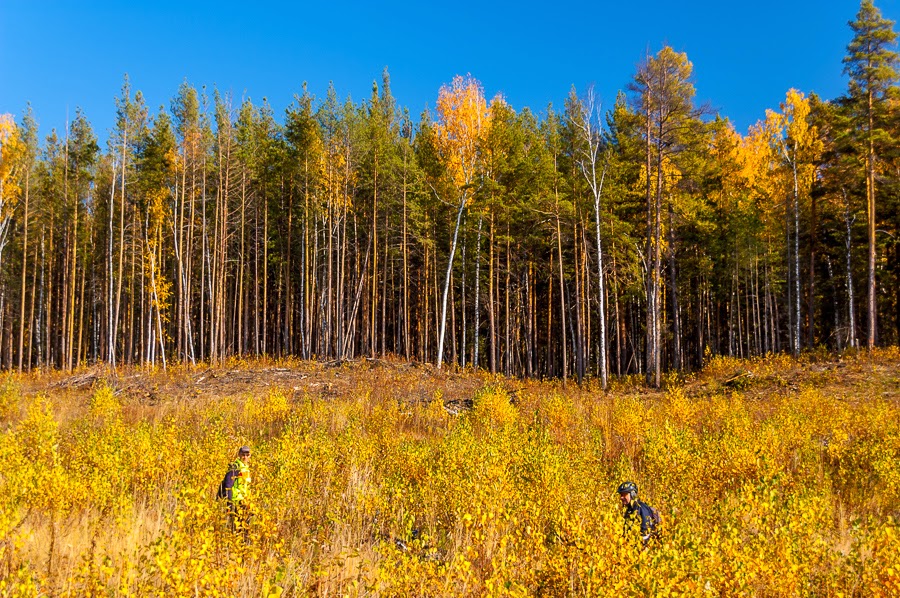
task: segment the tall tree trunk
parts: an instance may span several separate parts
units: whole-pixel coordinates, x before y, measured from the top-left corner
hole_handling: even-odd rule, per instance
[[[815,346],[816,335],[815,334],[815,272],[817,233],[817,201],[814,193],[811,197],[811,203],[809,241],[809,262],[808,281],[807,304],[807,319],[808,325],[807,346],[811,347]]]
[[[582,383],[585,371],[584,354],[583,318],[584,314],[581,298],[582,294],[581,267],[581,255],[583,252],[579,246],[578,239],[578,221],[579,217],[576,213],[573,223],[574,276],[575,290],[574,304],[575,310],[573,337],[575,364],[575,371],[578,384]]]
[[[33,357],[33,348],[36,344],[40,353],[40,348],[39,335],[40,331],[39,327],[35,321],[35,316],[36,298],[38,294],[38,249],[36,245],[34,252],[34,264],[32,276],[31,295],[30,309],[28,321],[28,354],[26,362],[30,371],[34,364]],[[40,292],[43,292],[43,264],[41,260],[41,281]],[[34,339],[36,330],[38,334],[38,339]],[[43,232],[41,246],[43,247]]]
[[[507,213],[506,258],[506,274],[504,295],[505,297],[505,304],[504,343],[505,347],[504,372],[506,376],[512,376],[512,353],[510,321],[511,316],[510,307],[511,266],[510,259],[510,239],[509,216]]]
[[[111,364],[114,368],[117,362],[116,357],[116,350],[121,312],[121,304],[124,273],[125,231],[125,206],[126,174],[127,120],[123,126],[123,136],[121,150],[121,174],[119,228],[119,251],[115,307],[115,313],[112,320],[111,345]],[[123,350],[125,345],[123,342]]]
[[[481,321],[480,302],[480,291],[481,241],[483,226],[483,216],[479,215],[478,229],[475,249],[476,253],[475,282],[475,292],[473,312],[473,356],[472,360],[473,366],[477,371],[479,365],[480,324]]]
[[[849,200],[847,196],[846,190],[842,188],[842,192],[844,199],[845,243],[846,290],[847,288],[848,316],[848,346],[854,349],[858,347],[854,291],[852,261],[852,225],[855,218],[851,218]]]
[[[683,359],[682,336],[682,330],[680,312],[675,253],[674,212],[671,200],[668,207],[668,247],[667,249],[669,265],[669,278],[672,314],[673,332],[673,347],[674,369],[681,371],[684,367]]]
[[[446,327],[447,306],[449,289],[452,269],[457,243],[459,230],[461,223],[467,197],[467,192],[463,192],[458,207],[454,230],[442,294],[441,319],[438,348],[437,366],[439,370],[442,366],[444,342]]]
[[[263,204],[263,258],[262,275],[263,279],[262,286],[262,339],[261,350],[263,354],[270,354],[270,349],[268,336],[269,322],[269,304],[268,300],[269,280],[268,276],[269,268],[268,242],[269,234],[268,230],[269,226],[268,222],[269,218],[268,199]]]
[[[793,352],[795,356],[799,355],[801,344],[800,340],[801,336],[800,326],[801,316],[800,304],[801,304],[800,294],[799,251],[799,193],[796,150],[792,163],[793,185],[793,205],[794,227],[793,247],[794,251],[793,260],[793,270],[794,278],[793,282],[794,304],[793,306],[794,310]]]
[[[873,92],[870,85],[867,96],[868,108],[868,128],[867,132],[868,142],[866,161],[867,220],[868,236],[868,275],[867,280],[868,302],[868,315],[867,348],[870,352],[874,349],[876,341],[877,319],[877,304],[875,274],[875,191],[874,142]]]
[[[495,278],[495,269],[494,264],[495,260],[494,251],[494,215],[491,211],[489,227],[489,248],[488,255],[489,259],[488,270],[488,309],[489,329],[488,333],[489,337],[489,367],[492,374],[497,373],[497,339],[496,308],[497,304],[495,298],[496,289]]]
[[[565,286],[561,234],[561,228],[559,212],[559,199],[557,193],[556,228],[557,251],[560,303],[560,321],[562,360],[562,368],[561,373],[564,385],[567,379],[567,368],[568,364],[566,327],[567,323],[566,313]]]
[[[369,351],[370,357],[375,358],[377,347],[377,303],[378,299],[377,295],[379,283],[378,278],[378,243],[377,218],[378,214],[377,210],[378,196],[378,153],[376,148],[374,155],[373,190],[372,221],[372,231],[373,245],[371,279],[370,300],[370,315],[369,330],[370,342]]]
[[[663,191],[662,154],[662,131],[659,136],[656,146],[656,188],[652,204],[652,227],[650,235],[652,242],[652,256],[647,257],[652,260],[650,294],[648,309],[650,313],[650,332],[651,338],[648,344],[648,353],[647,374],[649,383],[657,389],[661,384],[661,233],[661,215]],[[650,160],[648,156],[648,173],[649,173]],[[648,140],[650,139],[648,124]]]
[[[532,282],[534,274],[534,268],[533,261],[529,259],[525,275],[526,311],[525,315],[526,337],[526,350],[525,373],[527,378],[532,378],[534,374],[534,368],[535,340],[534,335],[535,329],[534,304],[534,291],[532,287]]]
[[[460,356],[460,367],[466,368],[467,336],[467,311],[466,307],[467,299],[467,263],[466,258],[468,237],[464,235],[462,249],[462,256],[461,296],[461,331]]]
[[[657,317],[655,296],[656,292],[655,270],[653,262],[654,236],[654,196],[652,190],[652,146],[651,129],[652,123],[649,102],[646,111],[645,145],[646,161],[646,194],[647,202],[645,266],[647,280],[646,289],[647,299],[646,314],[647,318],[646,331],[646,362],[647,384],[655,385],[655,374],[657,367],[655,360],[656,351],[655,346]]]
[[[406,146],[404,146],[403,181],[402,190],[403,212],[403,220],[402,224],[403,230],[403,248],[402,252],[403,262],[403,323],[404,355],[408,362],[411,357],[410,334],[409,278],[408,247],[408,219],[407,196],[407,157]],[[477,368],[477,359],[475,365]]]
[[[25,174],[24,215],[23,216],[23,251],[21,277],[20,308],[19,315],[18,371],[23,372],[24,343],[25,325],[25,306],[26,288],[28,241],[29,215],[30,179],[30,168],[27,168]]]
[[[381,331],[381,357],[385,359],[387,352],[387,313],[388,299],[387,292],[389,256],[389,231],[388,212],[385,210],[385,233],[383,236],[384,253],[382,263],[383,270],[381,278],[381,312],[380,317]]]
[[[600,220],[600,197],[606,172],[605,164],[594,202],[595,216],[595,226],[597,257],[598,281],[598,292],[600,337],[599,342],[600,353],[598,357],[600,367],[601,387],[606,391],[608,384],[608,363],[607,350],[608,344],[606,322],[606,296],[605,277]],[[616,317],[618,323],[618,302],[616,308]]]
[[[613,261],[611,265],[611,269],[613,277],[613,286],[612,291],[614,299],[614,313],[616,333],[616,370],[617,376],[621,377],[623,373],[622,365],[623,355],[623,340],[627,334],[624,328],[625,324],[625,319],[621,317],[620,312],[618,273],[617,263],[615,257],[615,244],[613,247]],[[601,331],[604,324],[601,318]],[[605,349],[601,348],[601,351],[605,353]]]

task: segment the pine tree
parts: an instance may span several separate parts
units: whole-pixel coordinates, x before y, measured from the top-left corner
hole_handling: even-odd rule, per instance
[[[666,199],[678,158],[691,138],[690,130],[698,121],[701,112],[693,104],[695,90],[691,79],[693,67],[686,55],[666,46],[653,57],[649,57],[640,65],[630,88],[634,94],[635,111],[641,115],[645,150],[645,184],[647,206],[646,219],[645,270],[647,274],[647,381],[657,388],[661,384],[663,324],[662,301],[663,204]],[[674,333],[677,338],[680,334],[677,326]],[[673,316],[679,313],[676,305]],[[676,363],[680,360],[676,349]]]
[[[898,78],[898,53],[892,49],[896,45],[897,35],[893,29],[894,22],[884,18],[871,0],[863,0],[855,20],[849,23],[854,35],[847,49],[844,72],[850,77],[849,92],[849,104],[852,114],[852,128],[850,134],[855,136],[859,152],[865,156],[865,171],[868,238],[867,314],[867,347],[870,351],[875,346],[877,326],[876,269],[876,176],[879,159],[892,139],[886,127],[887,94]]]

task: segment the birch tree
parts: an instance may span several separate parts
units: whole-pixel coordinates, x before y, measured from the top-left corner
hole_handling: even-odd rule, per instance
[[[442,87],[437,100],[438,119],[434,126],[437,149],[446,166],[449,175],[456,208],[456,216],[442,292],[440,329],[438,343],[437,365],[440,370],[442,364],[447,315],[447,304],[452,270],[463,213],[471,197],[476,180],[478,157],[478,144],[488,120],[487,106],[480,83],[470,76],[464,77],[456,76],[450,84]],[[432,185],[435,194],[439,195],[438,190]],[[447,198],[439,198],[448,203]]]
[[[2,268],[2,262],[3,252],[9,240],[10,225],[14,209],[22,191],[19,179],[19,174],[24,153],[26,149],[19,130],[12,116],[4,113],[0,118],[0,268]]]
[[[815,172],[814,162],[818,159],[822,149],[822,143],[818,136],[817,128],[808,123],[810,108],[809,100],[800,92],[791,88],[781,106],[782,113],[768,112],[774,143],[787,168],[791,201],[791,211],[793,218],[793,224],[791,244],[793,251],[789,251],[789,266],[792,272],[792,323],[791,344],[794,355],[799,355],[801,334],[800,327],[801,316],[800,305],[800,206],[801,198],[808,198],[814,180]]]
[[[577,160],[579,168],[590,188],[593,201],[595,224],[597,263],[600,337],[599,344],[600,352],[599,360],[602,389],[606,390],[608,383],[607,338],[606,323],[606,295],[602,237],[601,236],[601,218],[600,203],[609,160],[603,160],[602,166],[600,153],[602,142],[601,111],[592,85],[587,91],[583,101],[574,97],[570,98],[571,108],[568,113],[571,123],[580,133],[582,144],[580,151],[581,155]]]

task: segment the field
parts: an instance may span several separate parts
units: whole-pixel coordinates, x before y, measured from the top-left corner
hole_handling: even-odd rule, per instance
[[[900,586],[900,351],[888,348],[870,355],[775,357],[749,361],[714,358],[695,376],[667,379],[663,391],[650,391],[638,380],[617,380],[607,394],[590,384],[511,380],[474,372],[446,372],[393,360],[338,362],[232,362],[220,368],[124,369],[6,375],[0,389],[0,596],[634,596],[898,596]],[[228,464],[241,444],[252,445],[253,515],[247,535],[228,531],[223,505],[213,496]],[[637,482],[642,498],[662,512],[662,535],[646,547],[624,529],[615,487],[628,478]]]

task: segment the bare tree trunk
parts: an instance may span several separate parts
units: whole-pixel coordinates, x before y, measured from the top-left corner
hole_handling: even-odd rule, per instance
[[[153,297],[153,301],[156,307],[156,316],[157,332],[159,339],[159,344],[161,360],[163,365],[163,371],[166,371],[167,366],[163,333],[160,313],[161,309],[160,301],[156,281],[156,261],[157,257],[155,248],[150,248],[151,268],[151,286]],[[156,233],[158,245],[160,242],[159,233]]]
[[[619,294],[618,271],[616,261],[614,256],[612,265],[613,281],[613,289],[616,335],[616,370],[617,376],[622,376],[623,344],[623,339],[627,333],[624,329],[625,323],[625,319],[621,317],[620,312]],[[605,354],[605,350],[601,348],[601,352]],[[601,328],[604,322],[601,319]],[[613,255],[615,256],[615,245]],[[604,358],[601,353],[601,360]]]
[[[793,259],[794,285],[794,311],[793,352],[795,356],[799,355],[801,345],[800,318],[801,320],[800,301],[799,244],[799,194],[798,177],[796,159],[796,154],[792,160],[793,188],[794,241],[793,245],[794,251]]]
[[[410,335],[410,329],[409,322],[410,318],[409,295],[408,234],[407,197],[407,156],[406,147],[404,146],[403,184],[402,189],[403,213],[403,221],[402,225],[403,229],[403,248],[402,252],[403,260],[403,326],[404,348],[404,355],[408,362],[411,356]],[[477,359],[475,365],[477,368]]]
[[[507,232],[506,255],[505,305],[505,310],[504,337],[505,349],[504,372],[506,376],[512,376],[512,356],[510,331],[510,319],[511,315],[510,308],[510,282],[511,278],[510,271],[511,267],[510,260],[510,241],[509,218],[507,214]]]
[[[525,274],[526,310],[525,318],[526,324],[526,353],[525,370],[527,378],[532,378],[534,373],[534,364],[535,342],[534,335],[535,329],[534,306],[534,293],[532,288],[533,272],[533,262],[529,259]]]
[[[681,371],[684,367],[683,359],[682,336],[682,331],[680,313],[679,297],[677,283],[677,276],[675,255],[674,210],[670,200],[668,208],[669,223],[668,230],[668,247],[667,249],[669,266],[670,293],[671,297],[673,329],[673,345],[674,368]]]
[[[875,182],[873,120],[873,92],[870,86],[867,97],[868,105],[868,145],[866,159],[867,218],[868,238],[868,272],[867,283],[868,299],[867,303],[868,311],[867,350],[871,351],[875,348],[877,325],[877,303],[875,277]]]
[[[335,210],[333,198],[329,197],[329,201],[328,210],[331,216],[327,222],[323,222],[323,232],[327,232],[328,236],[326,249],[327,263],[326,316],[326,328],[325,353],[332,356],[334,349],[331,345],[336,344],[333,333],[336,317],[336,309],[334,305],[334,268],[335,256],[333,244],[334,244],[334,222]]]
[[[479,366],[480,321],[480,277],[481,255],[480,246],[483,227],[483,217],[479,214],[479,219],[476,245],[475,292],[473,314],[473,326],[474,330],[473,337],[473,367],[477,370]]]
[[[461,326],[460,361],[460,366],[465,368],[466,364],[467,338],[467,319],[466,315],[467,283],[467,264],[466,260],[467,246],[467,237],[464,236],[462,250],[462,265],[461,288]]]
[[[656,147],[657,161],[656,182],[656,189],[648,219],[652,221],[649,236],[652,241],[651,249],[652,256],[648,255],[648,259],[652,259],[651,267],[650,296],[648,300],[648,309],[650,313],[650,338],[648,342],[648,353],[647,374],[649,383],[657,389],[661,384],[661,303],[660,298],[661,288],[661,216],[663,189],[662,154],[662,136],[661,131]],[[650,138],[650,122],[648,118],[648,145]],[[650,173],[650,159],[648,151],[647,166]]]
[[[450,304],[449,308],[450,314],[450,341],[451,357],[450,362],[457,366],[458,362],[458,350],[456,336],[456,302],[454,278],[451,270],[451,278],[449,288],[450,292],[450,296],[449,300]]]
[[[583,107],[580,124],[584,140],[588,146],[587,159],[580,162],[581,171],[591,188],[594,204],[595,227],[597,259],[599,317],[600,333],[600,352],[599,359],[601,383],[602,388],[606,390],[608,383],[608,371],[606,317],[606,299],[605,280],[601,230],[601,216],[600,203],[605,177],[609,162],[605,160],[599,182],[597,178],[598,162],[601,139],[599,127],[594,128],[595,119],[599,123],[599,106],[595,100],[594,89],[590,86],[587,97],[587,105]]]
[[[387,309],[388,301],[387,292],[389,253],[389,229],[388,214],[386,210],[385,215],[385,223],[384,246],[383,273],[381,279],[381,314],[380,318],[381,328],[381,357],[385,359],[387,352]]]
[[[28,243],[29,215],[30,179],[30,168],[27,168],[25,174],[24,212],[23,219],[23,253],[22,262],[19,325],[18,360],[18,367],[19,373],[23,371],[24,342],[25,320],[25,306],[26,286]]]
[[[550,261],[548,273],[547,296],[547,311],[546,344],[546,356],[545,371],[548,376],[553,376],[553,365],[555,361],[554,348],[552,341],[553,302],[552,302],[554,275],[553,270],[554,254],[551,250],[550,255]]]
[[[565,296],[563,260],[561,236],[561,229],[559,213],[559,199],[557,193],[556,227],[558,272],[559,280],[561,330],[562,340],[561,348],[562,350],[562,377],[564,385],[567,379],[567,365],[568,367],[566,326],[567,322],[566,315],[566,303]]]
[[[78,213],[77,180],[76,181],[76,197],[74,203],[74,210],[71,252],[71,268],[66,264],[67,269],[64,298],[67,304],[64,317],[64,331],[65,339],[64,344],[65,366],[66,370],[72,370],[73,365],[74,317],[74,307],[76,283],[77,237],[78,229]],[[69,137],[68,123],[67,122],[65,156],[64,203],[68,204]]]
[[[807,317],[808,327],[807,346],[814,347],[816,339],[815,330],[815,284],[816,278],[815,274],[817,234],[817,201],[814,193],[811,197],[810,226],[809,249],[809,261],[807,303]]]
[[[656,281],[652,258],[654,243],[654,224],[653,215],[654,197],[652,191],[652,181],[651,176],[652,166],[651,116],[649,102],[646,111],[646,142],[645,146],[646,158],[646,185],[647,207],[645,258],[646,262],[647,287],[646,362],[647,384],[655,384],[655,375],[658,365],[655,360],[656,352],[655,346],[657,318],[656,303]]]
[[[497,340],[495,287],[494,248],[494,215],[491,211],[489,227],[489,247],[488,288],[489,300],[488,298],[489,340],[489,367],[492,374],[497,373]]]
[[[53,358],[51,350],[53,339],[52,340],[53,302],[53,289],[54,285],[53,268],[54,263],[52,251],[48,260],[46,256],[45,236],[42,231],[41,250],[41,275],[42,279],[41,288],[42,295],[41,308],[41,313],[45,328],[44,341],[42,348],[43,355],[43,359],[39,359],[42,365],[53,366]],[[53,234],[51,225],[50,232],[50,244],[53,245]],[[46,285],[44,284],[45,274],[47,279]]]
[[[302,293],[301,302],[303,313],[302,325],[303,339],[302,356],[306,359],[310,359],[312,350],[313,318],[313,285],[315,278],[315,273],[310,264],[309,237],[310,208],[309,171],[309,162],[308,151],[304,157],[304,207],[303,232],[302,273],[301,289]],[[266,220],[268,214],[266,207]],[[268,238],[266,233],[264,239]]]
[[[583,313],[581,298],[581,281],[580,273],[581,251],[579,247],[578,238],[578,214],[573,220],[573,249],[575,293],[574,302],[575,312],[573,336],[573,340],[575,357],[575,373],[578,384],[582,383],[585,369],[584,358]]]
[[[242,166],[241,179],[240,252],[238,261],[237,284],[235,303],[235,313],[237,314],[235,330],[236,334],[235,345],[235,350],[238,356],[243,356],[245,352],[244,342],[246,337],[242,323],[243,319],[242,315],[244,310],[244,269],[246,258],[245,227],[246,225],[246,168]]]
[[[123,127],[123,137],[121,149],[121,176],[120,195],[119,250],[115,312],[112,321],[112,328],[110,344],[111,350],[110,364],[115,368],[116,364],[116,349],[121,310],[122,289],[124,274],[125,228],[125,203],[126,169],[127,127],[127,119]],[[123,342],[123,350],[125,345]]]
[[[199,344],[201,362],[206,360],[208,347],[207,338],[207,303],[212,301],[212,282],[210,248],[207,209],[207,177],[206,152],[204,152],[202,171],[201,206],[201,254],[200,293],[200,308],[199,312],[200,328]],[[208,302],[203,301],[203,294],[208,294]],[[211,315],[211,305],[208,311]]]
[[[87,263],[82,265],[82,272],[79,296],[79,312],[77,321],[78,327],[78,339],[75,348],[75,364],[76,366],[82,363],[84,358],[83,351],[84,347],[83,342],[85,328],[84,323],[85,289],[86,285]],[[89,226],[88,238],[91,238]]]
[[[442,367],[444,342],[446,327],[446,319],[448,295],[452,269],[457,243],[459,230],[464,210],[467,197],[467,192],[463,192],[459,202],[450,253],[446,272],[442,297],[441,318],[440,331],[438,343],[438,349],[437,366],[439,370]]]
[[[29,324],[28,329],[28,354],[26,362],[30,371],[34,363],[33,358],[33,348],[36,344],[40,352],[40,347],[39,336],[40,330],[35,321],[35,315],[36,297],[38,294],[38,250],[35,246],[34,261],[34,265],[32,277],[30,311],[28,320]],[[43,292],[43,265],[41,260],[41,284],[40,288]],[[38,334],[38,339],[33,338],[36,330]],[[43,232],[42,234],[42,248],[43,246]]]
[[[844,200],[845,240],[845,253],[846,283],[848,302],[848,325],[849,329],[848,338],[848,346],[854,349],[858,347],[854,290],[852,264],[852,239],[851,230],[853,222],[856,219],[851,217],[849,202],[846,191],[842,188]]]
[[[378,287],[378,242],[377,219],[378,214],[377,210],[378,196],[378,153],[376,148],[374,155],[373,190],[372,221],[372,235],[373,241],[372,266],[371,275],[369,332],[370,340],[369,352],[371,358],[375,358],[377,347],[377,332],[378,328],[377,323],[377,303],[378,299],[377,295]]]
[[[269,269],[268,248],[268,200],[263,203],[263,261],[262,274],[263,278],[262,291],[262,341],[261,350],[263,354],[270,354],[270,349],[268,339],[269,318],[268,313],[269,306],[268,301],[268,273]]]

